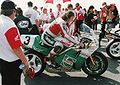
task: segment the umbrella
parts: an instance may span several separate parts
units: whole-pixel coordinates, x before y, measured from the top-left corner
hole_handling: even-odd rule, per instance
[[[71,0],[63,0],[63,3],[67,2],[71,2]]]
[[[53,4],[53,0],[45,0],[45,3],[49,3]]]
[[[45,0],[45,3],[49,3],[53,4],[54,0]],[[63,0],[63,3],[72,1],[70,0]]]

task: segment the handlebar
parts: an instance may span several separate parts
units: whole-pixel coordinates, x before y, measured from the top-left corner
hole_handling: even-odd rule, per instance
[[[116,30],[118,31],[115,31],[115,33],[120,32],[120,30]]]
[[[118,32],[120,32],[120,30],[116,30],[116,31],[112,33],[113,32],[108,32],[111,34],[115,36],[120,38],[120,36]]]
[[[120,35],[117,35],[117,33],[113,34],[114,33],[109,33],[115,36],[120,38]]]

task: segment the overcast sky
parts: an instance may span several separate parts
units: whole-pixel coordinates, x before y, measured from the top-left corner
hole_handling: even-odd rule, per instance
[[[55,0],[54,4],[49,4],[45,5],[44,0],[11,0],[14,1],[17,5],[17,6],[22,8],[23,10],[27,9],[27,3],[28,1],[32,1],[34,5],[38,6],[39,8],[43,6],[47,7],[48,9],[50,7],[54,9],[52,10],[56,10],[56,4],[60,2],[61,4],[62,2],[62,8],[66,7],[69,2],[63,4],[62,1],[63,0]],[[113,3],[115,3],[117,6],[118,10],[120,10],[120,0],[71,0],[73,5],[77,2],[79,2],[82,7],[88,9],[88,8],[90,5],[94,5],[94,7],[98,10],[100,10],[101,5],[103,2],[107,2],[108,4]],[[0,0],[0,5],[3,1],[5,0]]]

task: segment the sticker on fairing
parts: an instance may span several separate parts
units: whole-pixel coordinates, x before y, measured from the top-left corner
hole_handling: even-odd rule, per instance
[[[62,66],[65,67],[71,68],[76,61],[76,59],[71,57],[67,55],[65,55],[61,63]]]

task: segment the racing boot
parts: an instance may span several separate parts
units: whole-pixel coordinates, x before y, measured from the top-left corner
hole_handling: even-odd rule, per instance
[[[55,68],[55,64],[52,62],[54,62],[54,58],[56,55],[57,54],[49,53],[47,57],[46,56],[44,60],[48,66],[52,68]]]

